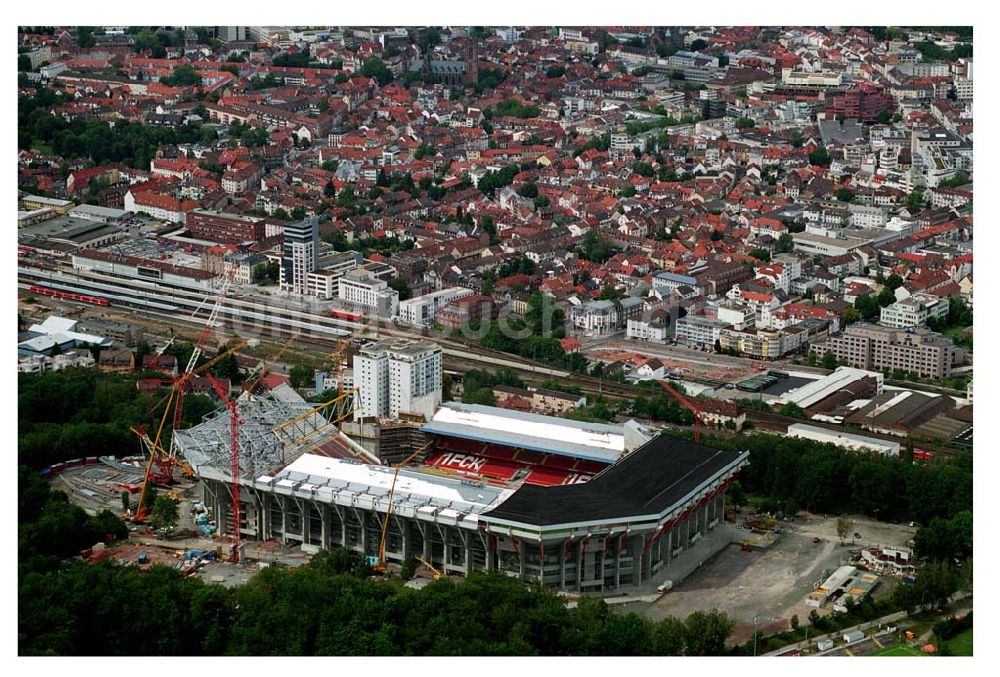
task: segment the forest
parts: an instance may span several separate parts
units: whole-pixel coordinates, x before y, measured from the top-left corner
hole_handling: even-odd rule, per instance
[[[323,551],[300,569],[272,566],[251,577],[247,584],[231,589],[184,576],[169,567],[154,566],[144,573],[134,566],[120,566],[108,560],[92,566],[68,558],[99,539],[122,538],[126,532],[122,520],[108,512],[90,519],[31,469],[21,468],[19,475],[19,651],[21,655],[687,655],[720,655],[733,622],[718,611],[696,612],[683,621],[671,617],[655,622],[634,613],[614,613],[602,599],[584,598],[571,610],[554,591],[525,585],[499,573],[479,573],[457,583],[445,578],[420,590],[407,588],[400,577],[376,580],[360,555],[348,550]]]

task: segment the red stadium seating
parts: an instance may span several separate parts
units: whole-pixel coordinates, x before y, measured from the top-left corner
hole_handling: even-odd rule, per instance
[[[571,470],[578,459],[570,457],[557,455],[558,454],[549,454],[543,466],[549,468],[554,468],[566,470]]]
[[[482,476],[499,479],[507,481],[514,477],[520,467],[515,464],[499,462],[490,460],[479,471]]]

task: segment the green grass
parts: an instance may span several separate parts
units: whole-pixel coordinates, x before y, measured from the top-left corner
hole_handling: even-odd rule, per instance
[[[973,627],[963,631],[954,637],[944,643],[952,656],[973,656]]]
[[[902,644],[898,644],[887,648],[873,655],[880,656],[891,656],[895,657],[906,656],[921,656],[925,655],[918,649]]]

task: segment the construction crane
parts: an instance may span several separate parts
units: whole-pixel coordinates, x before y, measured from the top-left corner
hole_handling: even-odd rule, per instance
[[[191,373],[194,369],[202,355],[209,338],[219,323],[217,319],[227,292],[238,268],[238,264],[233,263],[225,270],[222,283],[214,298],[214,303],[185,368],[183,375]],[[174,415],[174,427],[180,427],[183,410],[183,399],[186,386],[186,382],[181,385],[181,390],[175,406]],[[192,312],[192,319],[198,312],[204,303],[204,301]]]
[[[416,556],[415,558],[430,570],[433,574],[433,580],[437,581],[444,577],[443,573],[438,570],[430,563],[420,556]]]
[[[166,397],[166,404],[155,437],[152,441],[139,423],[131,429],[147,446],[149,453],[149,458],[143,480],[139,503],[135,513],[126,519],[135,522],[142,522],[148,515],[148,510],[144,504],[150,481],[164,483],[171,473],[156,472],[158,461],[169,470],[175,464],[180,465],[185,475],[190,476],[194,474],[192,469],[173,454],[164,450],[161,442],[164,429],[170,412],[171,404],[175,405],[175,412],[173,430],[180,428],[176,412],[183,385],[195,376],[208,370],[222,359],[236,351],[243,345],[244,341],[240,340],[201,366],[174,379],[150,379],[163,384],[171,384],[171,389]]]
[[[672,387],[666,381],[660,380],[659,383],[664,388],[686,408],[694,414],[694,442],[700,444],[701,438],[701,431],[702,421],[700,405],[692,404],[690,400]]]
[[[385,547],[392,510],[394,490],[400,469],[429,448],[434,442],[429,442],[416,450],[402,461],[394,466],[393,478],[388,497],[388,504],[386,514],[383,521],[383,525],[377,555],[377,562],[373,568],[378,574],[384,574],[386,570],[385,556]]]
[[[231,472],[231,489],[233,521],[232,525],[233,547],[231,562],[237,564],[240,560],[239,550],[240,546],[240,508],[239,497],[240,493],[239,476],[239,425],[243,422],[239,417],[236,400],[230,398],[226,388],[212,375],[208,374],[208,378],[217,394],[230,412],[230,438],[231,448],[230,452]]]
[[[358,388],[352,388],[336,397],[313,408],[271,429],[274,433],[278,433],[339,402],[344,403],[335,416],[330,416],[330,421],[337,425],[353,412],[353,409],[349,409],[346,404],[348,398],[356,392]],[[297,438],[293,438],[286,443],[286,447],[298,441],[301,437]]]

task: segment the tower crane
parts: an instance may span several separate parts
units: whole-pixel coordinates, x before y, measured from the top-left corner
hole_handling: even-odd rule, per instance
[[[231,562],[238,564],[240,560],[239,550],[240,546],[240,509],[239,496],[240,492],[239,477],[239,425],[243,422],[240,418],[237,408],[236,400],[230,398],[226,388],[212,375],[208,374],[208,378],[217,394],[229,410],[230,414],[230,444],[232,515],[233,515],[232,534],[234,540]]]
[[[395,464],[394,469],[393,478],[388,497],[388,504],[386,514],[384,520],[378,549],[376,565],[373,567],[377,573],[384,574],[386,570],[385,556],[385,546],[387,538],[388,527],[392,512],[394,490],[400,469],[429,448],[434,442],[429,442],[416,450],[401,462]]]
[[[204,351],[205,346],[209,338],[216,327],[222,304],[239,265],[233,263],[225,270],[222,283],[214,298],[214,303],[189,359],[184,371],[185,375],[193,371]],[[183,385],[179,393],[174,410],[174,428],[180,427],[183,410],[183,403],[186,385]],[[192,318],[203,307],[199,305],[192,314]]]
[[[657,382],[665,389],[686,408],[694,414],[694,442],[700,444],[701,439],[701,433],[702,419],[700,406],[692,403],[689,399],[676,390],[665,381],[661,380]]]

